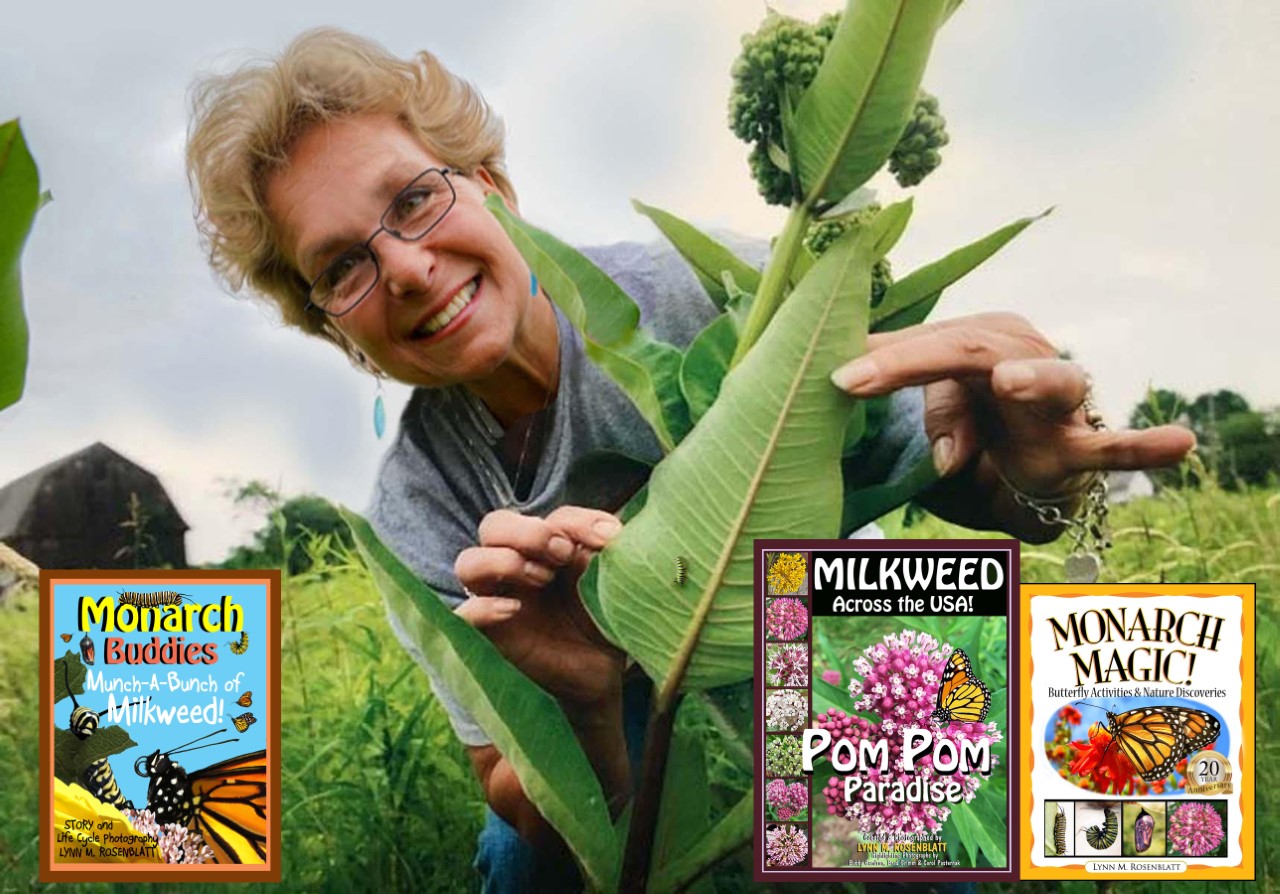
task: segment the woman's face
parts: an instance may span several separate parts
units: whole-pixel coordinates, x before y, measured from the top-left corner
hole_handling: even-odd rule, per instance
[[[444,219],[420,241],[404,242],[382,232],[371,243],[381,274],[372,291],[350,313],[329,320],[384,373],[407,384],[429,387],[481,380],[507,361],[532,301],[528,267],[493,215],[482,204],[487,193],[496,191],[486,172],[469,177],[449,174],[458,198]],[[281,248],[309,283],[338,255],[370,238],[392,198],[427,168],[446,167],[392,116],[364,115],[312,126],[297,141],[290,154],[290,164],[269,179],[266,191],[267,209],[281,234]],[[467,302],[461,311],[449,306],[459,299]]]

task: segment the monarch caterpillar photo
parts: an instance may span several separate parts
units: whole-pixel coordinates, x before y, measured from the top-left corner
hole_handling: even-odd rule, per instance
[[[176,823],[199,833],[210,847],[219,863],[265,863],[266,850],[267,770],[265,750],[244,754],[188,774],[171,756],[177,754],[237,741],[233,739],[192,747],[196,742],[227,731],[223,728],[165,752],[156,751],[135,761],[134,769],[139,776],[149,777],[148,806],[158,824]]]
[[[1104,749],[1103,757],[1112,744],[1118,744],[1143,779],[1151,783],[1169,776],[1184,757],[1216,741],[1221,733],[1221,722],[1209,712],[1175,705],[1141,707],[1117,714],[1101,706],[1086,702],[1076,702],[1105,711],[1111,740]]]
[[[686,562],[682,556],[675,557],[675,573],[673,581],[675,585],[681,586],[685,583],[687,571]]]
[[[91,763],[82,774],[82,784],[98,800],[116,807],[133,809],[134,805],[121,793],[108,759],[104,757]],[[69,681],[69,660],[63,664],[67,693],[71,698],[73,706],[69,721],[69,729],[79,740],[87,740],[97,731],[100,719],[108,710],[96,712],[86,707],[79,706]],[[139,705],[150,698],[127,703]]]
[[[252,704],[252,691],[246,691],[236,702],[236,704],[242,707],[250,707]]]
[[[252,712],[247,712],[232,718],[232,721],[238,732],[245,732],[251,724],[258,722]]]
[[[984,721],[990,708],[991,695],[988,686],[974,676],[970,660],[964,651],[956,649],[947,660],[938,692],[936,706],[930,717],[939,724],[954,722],[971,723]]]
[[[240,639],[229,643],[230,649],[234,655],[242,655],[247,651],[249,644],[249,639],[247,631],[242,631]]]
[[[145,593],[130,591],[122,591],[117,594],[117,600],[120,605],[131,606],[138,608],[152,608],[167,605],[178,605],[185,599],[195,602],[188,595],[170,591],[160,591]]]
[[[1104,850],[1112,846],[1117,839],[1119,826],[1118,817],[1114,808],[1108,806],[1103,808],[1104,823],[1083,829],[1088,845],[1095,850]]]
[[[1057,812],[1054,821],[1054,827],[1053,838],[1055,855],[1062,856],[1066,855],[1066,828],[1067,826],[1066,815],[1060,803],[1057,807]]]

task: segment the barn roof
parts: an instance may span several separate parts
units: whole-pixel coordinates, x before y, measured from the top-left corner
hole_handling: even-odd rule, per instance
[[[125,464],[133,468],[155,485],[156,492],[164,501],[164,510],[184,531],[189,529],[156,476],[144,468],[101,442],[96,443],[40,467],[14,480],[0,489],[0,538],[9,538],[21,533],[23,521],[41,485],[55,472],[79,460],[92,459],[104,454],[113,461]]]

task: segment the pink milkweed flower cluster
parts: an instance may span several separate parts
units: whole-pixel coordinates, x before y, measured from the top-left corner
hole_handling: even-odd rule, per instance
[[[214,861],[213,851],[204,841],[200,834],[176,823],[158,824],[151,809],[134,810],[125,808],[124,814],[138,832],[153,839],[165,863],[174,864],[189,864],[210,863]]]
[[[766,673],[767,686],[807,686],[809,682],[809,654],[807,646],[800,644],[786,644],[767,646]]]
[[[808,839],[803,829],[797,826],[787,825],[766,828],[766,853],[768,866],[794,866],[804,861],[808,854]]]
[[[1167,831],[1168,842],[1182,855],[1197,857],[1207,855],[1218,848],[1225,836],[1221,817],[1211,804],[1204,802],[1189,802],[1178,806],[1171,815]]]
[[[918,756],[913,773],[903,769],[902,749],[905,730],[913,728],[931,729],[936,742],[945,738],[957,743],[964,739],[995,744],[1003,738],[995,723],[962,723],[954,720],[942,729],[931,722],[946,660],[953,650],[949,644],[940,644],[930,635],[909,630],[885,636],[883,642],[870,646],[854,663],[854,670],[862,679],[850,678],[849,689],[858,710],[875,713],[880,719],[878,723],[837,710],[817,715],[817,726],[830,730],[833,744],[841,738],[851,739],[856,748],[859,739],[888,740],[890,753],[887,771],[872,766],[845,777],[831,777],[823,790],[829,815],[838,815],[857,824],[861,833],[895,836],[937,831],[950,815],[950,808],[944,803],[887,800],[883,803],[865,803],[857,794],[852,802],[844,798],[845,780],[851,778],[865,784],[908,782],[918,775],[928,781],[940,775],[933,770],[931,756]],[[944,778],[961,783],[964,802],[972,801],[982,782],[982,775],[957,772]]]
[[[771,599],[768,603],[766,611],[766,626],[769,637],[776,639],[794,640],[805,635],[808,628],[808,610],[803,601],[797,598],[783,597]]]
[[[809,790],[806,782],[798,782],[788,783],[780,779],[776,779],[769,782],[766,788],[766,802],[780,820],[785,821],[803,813],[809,807]]]

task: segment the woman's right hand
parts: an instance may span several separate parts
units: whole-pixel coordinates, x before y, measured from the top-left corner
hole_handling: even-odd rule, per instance
[[[477,628],[483,629],[507,659],[569,708],[589,709],[618,696],[625,656],[603,638],[578,598],[576,582],[592,557],[622,528],[612,513],[567,505],[542,518],[521,515],[508,509],[488,513],[479,526],[479,545],[460,552],[455,565],[456,576],[472,594],[455,612]]]

